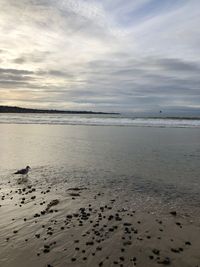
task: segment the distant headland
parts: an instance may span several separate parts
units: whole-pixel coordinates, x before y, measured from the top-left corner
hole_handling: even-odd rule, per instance
[[[0,104],[0,113],[40,113],[57,114],[91,114],[114,115],[118,115],[121,113],[115,113],[103,112],[85,111],[80,111],[68,110],[64,110],[46,109],[39,109],[25,108],[14,106],[1,106]]]

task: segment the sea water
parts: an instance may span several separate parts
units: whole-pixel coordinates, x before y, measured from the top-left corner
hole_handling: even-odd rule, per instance
[[[142,202],[154,199],[172,205],[186,206],[199,209],[200,203],[200,135],[199,120],[166,119],[162,118],[157,119],[139,118],[135,119],[116,116],[96,115],[18,114],[1,114],[0,119],[0,183],[6,183],[6,179],[11,178],[11,174],[17,169],[28,165],[32,167],[29,177],[32,181],[43,184],[60,184],[62,188],[70,184],[88,186],[105,190],[115,190],[117,195],[123,193],[125,197],[139,196]]]
[[[200,118],[166,118],[161,116],[156,118],[140,117],[136,117],[132,115],[124,115],[118,114],[120,115],[92,114],[28,114],[24,113],[20,114],[8,114],[2,113],[0,116],[0,123],[21,124],[43,124],[74,125],[83,125],[106,126],[135,126],[158,127],[181,127],[200,128]]]

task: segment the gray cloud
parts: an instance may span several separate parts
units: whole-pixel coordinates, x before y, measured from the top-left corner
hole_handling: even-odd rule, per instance
[[[19,57],[13,60],[13,62],[17,64],[22,64],[27,61],[26,60],[24,57],[23,57]]]
[[[170,104],[172,97],[175,102],[183,101],[196,104],[200,99],[200,93],[199,89],[200,79],[198,75],[198,64],[191,62],[182,61],[174,59],[148,58],[143,58],[139,63],[129,58],[126,62],[120,60],[114,64],[116,57],[112,60],[96,61],[89,62],[87,66],[78,73],[87,77],[84,86],[79,86],[74,82],[75,89],[67,85],[68,80],[76,79],[76,75],[65,71],[53,70],[42,70],[34,72],[14,69],[0,69],[0,83],[6,87],[10,86],[15,89],[20,88],[26,88],[26,92],[30,90],[35,93],[38,102],[48,101],[53,103],[67,101],[73,102],[76,105],[86,102],[88,106],[99,106],[103,107],[103,103],[108,110],[113,107],[118,110],[124,105],[124,110],[144,106],[149,109],[152,108],[166,107]],[[41,78],[46,76],[62,78],[65,83],[61,86],[54,84],[50,86],[47,84],[40,85]],[[9,79],[3,80],[6,74]],[[183,74],[180,79],[180,71]],[[193,70],[191,77],[191,69]]]
[[[37,63],[44,62],[49,55],[51,53],[47,51],[37,51],[37,50],[30,53],[23,53],[18,57],[13,59],[12,62],[17,64],[32,63]]]
[[[5,74],[12,74],[17,75],[15,74],[23,75],[27,75],[35,73],[32,71],[17,69],[12,69],[0,68],[0,75]]]
[[[200,71],[200,67],[199,63],[193,62],[187,62],[179,59],[165,58],[167,59],[162,59],[158,60],[159,65],[162,67],[164,67],[164,69],[172,71],[177,71],[184,72],[182,71],[189,72],[198,72]]]
[[[43,106],[79,109],[103,109],[117,111],[151,110],[162,107],[181,110],[184,106],[186,110],[200,108],[200,82],[199,73],[200,69],[199,48],[198,44],[200,33],[199,26],[200,20],[198,12],[200,6],[199,1],[176,0],[167,4],[160,1],[150,0],[140,0],[130,1],[126,0],[110,1],[87,1],[79,0],[75,2],[70,0],[63,1],[43,0],[23,0],[17,2],[13,0],[1,0],[2,6],[0,13],[0,21],[2,28],[0,35],[1,41],[1,49],[0,88],[1,92],[0,101],[15,104],[19,102],[28,103],[32,106]]]
[[[19,87],[27,87],[27,89],[30,85],[30,82],[36,79],[33,76],[34,72],[20,69],[8,69],[0,68],[0,89],[5,88],[12,88],[16,89]]]

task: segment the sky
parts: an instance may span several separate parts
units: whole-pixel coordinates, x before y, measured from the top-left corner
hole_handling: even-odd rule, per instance
[[[174,112],[200,112],[200,0],[194,0],[71,0],[0,0],[0,105],[12,105],[35,108],[52,108],[70,110],[85,110],[123,112],[156,112],[160,110]]]

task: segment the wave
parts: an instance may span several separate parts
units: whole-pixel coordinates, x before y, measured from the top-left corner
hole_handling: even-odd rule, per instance
[[[196,119],[166,118],[140,118],[120,116],[114,115],[116,116],[104,115],[83,115],[77,114],[75,115],[63,114],[7,114],[0,114],[0,124],[42,124],[65,125],[78,125],[111,126],[134,126],[157,127],[170,127],[193,128],[200,128],[200,119]]]

